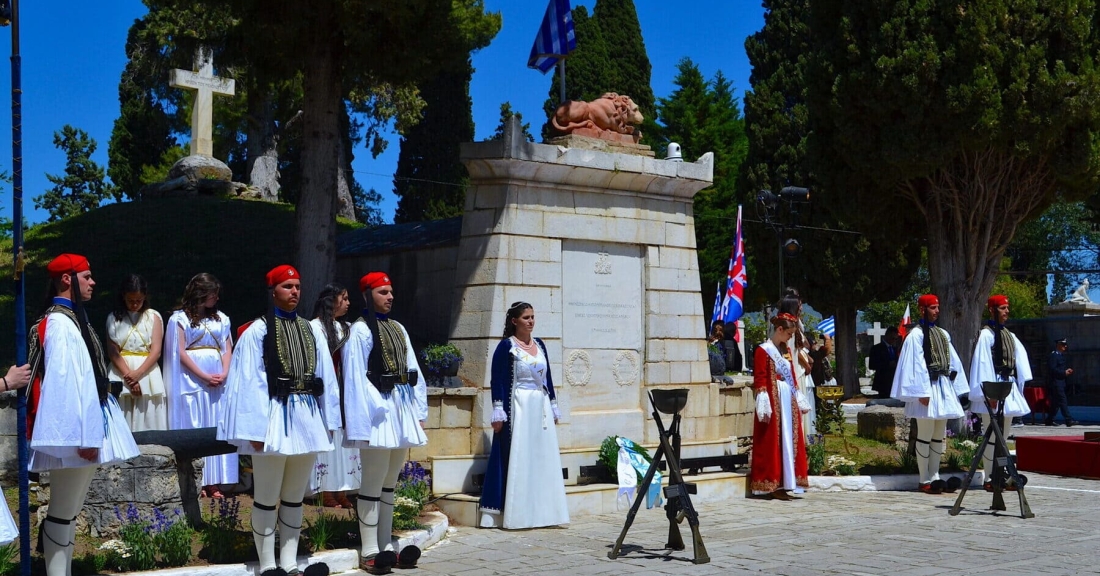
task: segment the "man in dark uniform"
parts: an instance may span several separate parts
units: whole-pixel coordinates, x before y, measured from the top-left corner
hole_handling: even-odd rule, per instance
[[[1054,418],[1060,407],[1063,419],[1067,427],[1072,426],[1074,422],[1069,412],[1066,391],[1066,378],[1073,374],[1074,370],[1068,367],[1065,353],[1068,348],[1067,340],[1064,338],[1056,341],[1056,348],[1051,354],[1049,360],[1049,380],[1048,384],[1049,406],[1046,421],[1046,426],[1054,426]]]
[[[869,354],[869,368],[875,372],[872,383],[872,387],[880,398],[889,397],[898,362],[899,342],[899,333],[896,327],[891,326],[887,328],[884,339],[877,344],[871,347]]]

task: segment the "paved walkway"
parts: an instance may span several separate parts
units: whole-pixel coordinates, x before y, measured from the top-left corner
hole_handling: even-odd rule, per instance
[[[424,553],[418,573],[455,575],[566,574],[573,576],[609,574],[678,574],[693,575],[761,573],[792,576],[824,574],[909,576],[946,574],[1047,575],[1100,573],[1100,559],[1096,552],[1100,543],[1100,481],[1029,474],[1027,497],[1036,518],[1021,520],[1015,495],[1005,499],[1009,511],[995,516],[987,510],[992,496],[982,491],[966,493],[964,513],[952,518],[947,513],[955,498],[949,495],[931,496],[914,492],[810,493],[794,502],[736,499],[724,505],[712,504],[700,508],[702,534],[712,562],[704,565],[691,565],[690,536],[686,523],[681,527],[689,550],[672,554],[660,549],[666,539],[668,526],[661,509],[641,511],[625,542],[628,553],[613,561],[606,557],[623,524],[625,513],[584,518],[565,528],[510,532],[462,527],[454,528],[447,539]]]

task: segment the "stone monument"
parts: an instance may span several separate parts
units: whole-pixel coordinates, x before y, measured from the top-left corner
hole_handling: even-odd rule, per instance
[[[214,95],[231,96],[235,93],[235,80],[216,76],[213,72],[213,56],[209,48],[200,46],[196,51],[193,71],[178,69],[171,70],[169,76],[170,86],[195,92],[192,113],[190,155],[181,159],[169,170],[168,180],[143,187],[140,194],[146,197],[205,194],[254,197],[260,195],[242,183],[233,182],[230,167],[213,157],[212,123]]]
[[[526,142],[513,120],[500,141],[463,144],[461,156],[471,174],[458,246],[449,340],[460,348],[465,359],[459,374],[475,394],[466,454],[446,448],[458,438],[452,429],[444,436],[429,429],[434,491],[438,494],[476,490],[475,477],[483,471],[491,440],[490,360],[492,352],[501,339],[508,304],[521,300],[532,303],[536,313],[535,334],[546,343],[562,418],[557,428],[567,486],[576,483],[581,467],[594,465],[600,444],[607,436],[620,435],[653,447],[658,438],[647,394],[653,388],[688,388],[690,392],[682,426],[684,458],[730,454],[731,437],[751,435],[751,387],[729,388],[710,380],[692,205],[694,194],[712,184],[713,156],[708,152],[693,163],[658,160],[638,154],[615,153]]]

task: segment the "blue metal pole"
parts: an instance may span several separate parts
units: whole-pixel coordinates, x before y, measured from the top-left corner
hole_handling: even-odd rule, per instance
[[[16,357],[17,366],[27,363],[27,334],[25,306],[25,285],[22,268],[23,226],[23,186],[21,108],[21,60],[19,46],[19,0],[12,0],[12,52],[11,56],[13,187],[13,226],[14,302]],[[31,568],[29,491],[29,449],[27,437],[27,387],[18,391],[17,416],[17,431],[19,474],[19,520],[21,572],[22,576],[30,576]]]

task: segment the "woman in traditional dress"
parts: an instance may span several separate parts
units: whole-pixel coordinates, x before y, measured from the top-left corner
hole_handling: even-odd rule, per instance
[[[808,402],[798,387],[793,370],[791,353],[787,343],[798,328],[798,319],[785,311],[770,320],[774,330],[770,338],[757,348],[754,354],[754,389],[756,404],[751,471],[751,489],[754,495],[769,495],[775,499],[790,500],[789,490],[800,494],[808,485],[808,469],[801,415],[809,411]]]
[[[560,419],[545,343],[532,336],[535,324],[535,311],[530,303],[515,301],[507,311],[503,338],[493,354],[491,370],[491,392],[493,404],[492,424],[494,435],[480,503],[480,526],[519,529],[569,524],[569,518],[558,441],[555,426]]]
[[[299,271],[288,265],[281,265],[268,272],[265,279],[271,296],[271,304],[266,315],[252,322],[242,334],[226,380],[226,413],[219,426],[217,438],[237,446],[239,453],[252,455],[255,488],[251,524],[261,576],[281,576],[298,573],[297,551],[303,516],[302,504],[318,453],[333,450],[331,433],[340,427],[339,388],[330,355],[325,347],[325,337],[320,328],[298,316],[296,311],[300,295]],[[326,576],[329,568],[323,563],[315,563],[303,568],[304,576]],[[276,529],[279,533],[279,558],[275,556]]]
[[[397,551],[392,534],[395,485],[411,448],[426,445],[427,437],[423,429],[427,414],[427,389],[421,378],[416,354],[404,326],[389,317],[394,301],[394,291],[389,276],[383,272],[371,272],[361,278],[358,284],[366,305],[361,319],[352,324],[349,340],[343,349],[345,433],[345,446],[359,448],[362,467],[362,480],[356,509],[359,520],[362,545],[360,567],[373,574],[387,574],[395,564],[402,568],[414,568],[420,556],[420,548],[411,545]]]
[[[149,307],[147,295],[148,289],[146,280],[137,274],[128,274],[118,289],[116,309],[107,317],[108,354],[111,360],[110,377],[112,381],[123,381],[119,402],[132,432],[148,430],[168,430],[168,420],[165,390],[159,362],[161,354],[164,334],[162,318],[159,313]]]
[[[231,358],[233,344],[229,317],[217,309],[221,283],[211,274],[201,273],[194,276],[187,284],[179,309],[171,315],[165,333],[164,370],[169,396],[169,429],[192,429],[217,426],[224,416],[224,385]],[[220,486],[238,483],[238,454],[204,457],[203,483],[203,496],[222,498]]]
[[[795,317],[798,321],[795,331],[787,343],[797,360],[794,365],[795,378],[799,389],[807,399],[809,407],[809,411],[801,415],[803,434],[808,437],[816,434],[816,405],[815,390],[817,383],[812,377],[813,361],[804,325],[802,321],[803,303],[799,293],[795,288],[787,287],[784,296],[777,305],[778,313],[786,313]]]
[[[318,453],[314,472],[311,476],[310,491],[314,493],[321,492],[323,506],[350,509],[355,507],[344,492],[359,489],[361,473],[358,450],[342,447],[344,433],[342,425],[340,429],[335,430],[333,439],[335,447],[333,451]],[[327,348],[332,358],[336,376],[342,392],[342,349],[348,339],[349,325],[343,318],[347,313],[350,304],[347,290],[341,284],[331,283],[323,288],[313,308],[313,327],[325,336]]]

